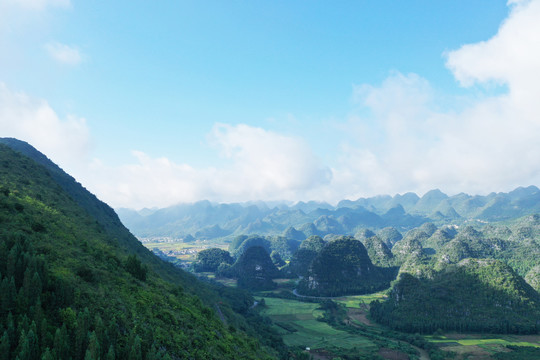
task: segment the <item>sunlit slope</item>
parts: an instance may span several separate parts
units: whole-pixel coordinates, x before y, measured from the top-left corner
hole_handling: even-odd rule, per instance
[[[142,247],[132,235],[121,225],[113,211],[58,169],[45,162],[44,166],[4,145],[0,145],[0,272],[1,279],[0,326],[0,353],[9,353],[11,358],[99,359],[226,358],[269,358],[268,354],[255,340],[225,321],[235,318],[226,302],[219,303],[225,316],[223,320],[217,316],[213,300],[219,298],[215,291],[197,281],[193,277],[162,262]]]

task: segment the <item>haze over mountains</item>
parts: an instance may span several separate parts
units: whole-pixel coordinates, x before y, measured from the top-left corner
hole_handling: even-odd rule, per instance
[[[533,186],[486,196],[459,195],[450,197],[435,189],[422,197],[411,194],[344,201],[334,207],[323,203],[300,203],[292,206],[259,204],[213,204],[205,202],[134,214],[141,219],[151,219],[162,213],[184,217],[177,223],[202,228],[186,235],[184,241],[218,238],[213,244],[228,245],[228,251],[214,247],[200,251],[190,270],[212,272],[215,278],[236,285],[234,289],[209,280],[205,283],[153,255],[123,226],[115,212],[29,144],[13,139],[0,138],[0,282],[0,354],[19,359],[170,359],[181,358],[204,359],[308,359],[304,349],[315,340],[312,334],[322,321],[332,331],[353,333],[357,341],[371,339],[373,329],[384,340],[358,357],[357,349],[329,347],[333,354],[350,354],[350,358],[378,358],[379,350],[393,343],[395,353],[403,350],[403,341],[430,351],[431,359],[455,358],[451,353],[446,354],[439,346],[395,332],[430,334],[446,331],[537,335],[540,330],[540,217],[537,213],[539,189]],[[274,323],[259,314],[266,309],[264,298],[295,305],[302,301],[319,302],[323,317],[308,327],[309,335],[300,345],[285,340],[289,334],[302,331],[293,320],[294,309]],[[382,291],[371,304],[354,310],[319,296],[371,294]],[[347,322],[349,314],[361,311],[375,323],[365,327]],[[535,354],[525,358],[522,351],[507,347],[512,357],[503,359],[538,359]],[[282,236],[248,235],[257,229]],[[523,351],[536,352],[535,346]]]
[[[138,211],[130,209],[117,209],[117,213],[124,224],[139,238],[158,237],[209,239],[245,234],[275,235],[283,234],[287,237],[301,240],[313,235],[346,234],[353,235],[362,228],[381,229],[387,227],[393,227],[403,232],[428,222],[439,224],[461,224],[465,222],[489,222],[513,219],[526,215],[540,212],[540,190],[537,186],[520,187],[508,193],[492,193],[484,196],[461,193],[450,197],[437,189],[429,191],[421,197],[414,193],[393,196],[386,195],[341,201],[335,206],[319,202],[300,202],[293,205],[280,204],[269,205],[263,202],[248,203],[215,204],[208,201],[202,201],[191,204],[183,204],[161,209],[145,209]]]

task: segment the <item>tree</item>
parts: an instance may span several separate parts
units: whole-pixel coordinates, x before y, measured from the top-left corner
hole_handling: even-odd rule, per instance
[[[41,360],[53,360],[55,359],[49,348],[46,348],[46,349],[41,358]]]
[[[15,282],[13,277],[7,278],[7,277],[2,280],[0,287],[0,290],[2,294],[1,301],[1,308],[4,313],[12,312],[15,308],[17,292],[16,291]]]
[[[129,352],[129,359],[134,360],[142,360],[141,341],[140,336],[136,335],[133,341],[133,344]]]
[[[5,330],[2,337],[0,340],[0,360],[9,360],[10,346],[9,336],[7,330]]]
[[[106,356],[106,360],[115,360],[115,353],[113,345],[110,345],[109,349]]]
[[[147,276],[148,269],[145,265],[141,263],[140,259],[135,255],[129,255],[126,261],[125,268],[131,275],[138,279],[142,281],[145,281]]]
[[[32,360],[38,358],[39,350],[37,337],[32,329],[27,333],[23,330],[21,333],[19,342],[18,353],[17,357],[21,360]]]
[[[56,330],[54,338],[54,351],[57,355],[57,359],[62,360],[67,360],[69,357],[69,339],[67,329],[65,323],[61,328]]]
[[[77,318],[77,326],[75,332],[75,346],[77,357],[82,357],[85,353],[85,351],[88,345],[88,338],[90,326],[91,319],[90,318],[90,313],[87,307],[84,310],[79,312]]]
[[[218,248],[211,248],[200,251],[197,255],[197,261],[194,265],[194,270],[197,272],[203,272],[208,271],[215,272],[218,268],[220,264],[224,263],[228,264],[232,264],[233,260],[229,252]]]
[[[85,359],[86,359],[89,355],[91,359],[95,360],[99,360],[100,358],[101,353],[101,349],[99,341],[95,331],[92,331],[89,336],[89,340],[88,349],[87,348]]]

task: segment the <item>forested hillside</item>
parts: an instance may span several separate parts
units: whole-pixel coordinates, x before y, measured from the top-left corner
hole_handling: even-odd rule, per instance
[[[314,258],[309,266],[306,276],[301,280],[298,286],[298,290],[303,294],[321,296],[335,296],[349,294],[355,294],[372,293],[387,288],[392,278],[392,274],[388,274],[384,270],[373,265],[368,255],[367,251],[360,241],[350,237],[345,237],[331,241],[322,248]]]
[[[540,323],[540,295],[509,267],[500,261],[487,259],[465,259],[454,265],[448,265],[429,279],[423,278],[419,279],[407,273],[402,273],[390,292],[388,300],[382,303],[374,302],[371,307],[371,314],[374,320],[395,329],[409,332],[432,333],[439,329],[447,331],[468,332],[537,334]]]
[[[10,359],[150,359],[183,358],[205,359],[212,358],[272,358],[279,355],[279,351],[260,344],[256,337],[262,337],[250,323],[249,307],[253,300],[247,293],[205,285],[192,276],[161,261],[142,246],[120,223],[114,212],[27,144],[10,139],[7,143],[31,155],[32,159],[4,145],[0,145],[0,308],[0,357]],[[268,335],[264,341],[280,348],[280,341]],[[257,329],[264,331],[264,326],[257,325]]]

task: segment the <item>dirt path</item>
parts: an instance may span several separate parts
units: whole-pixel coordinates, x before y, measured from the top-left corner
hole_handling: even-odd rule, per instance
[[[428,352],[423,349],[422,349],[411,344],[408,345],[410,345],[417,350],[420,354],[420,360],[431,360],[430,356],[429,356]]]
[[[215,306],[218,313],[218,315],[225,326],[226,324],[227,326],[227,322],[218,304],[219,303],[215,303]]]
[[[367,319],[366,312],[360,309],[349,309],[348,312],[348,317],[351,319],[356,320],[367,326],[374,326],[374,324],[372,323]],[[352,326],[355,323],[351,323]]]
[[[367,326],[378,326],[372,323],[367,318],[367,313],[369,310],[369,306],[367,305],[362,309],[348,309],[347,315],[349,319],[353,319],[358,321]],[[400,342],[411,346],[418,351],[420,360],[431,360],[428,352],[423,349],[404,341],[398,340]],[[348,321],[348,325],[360,328],[361,326],[354,323],[355,322]]]

